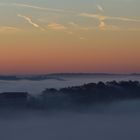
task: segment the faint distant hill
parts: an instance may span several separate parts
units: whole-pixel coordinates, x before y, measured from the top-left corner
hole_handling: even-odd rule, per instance
[[[0,75],[0,80],[20,80],[21,78],[17,76],[7,75]]]
[[[51,79],[62,81],[66,80],[62,78],[65,77],[84,77],[99,76],[140,76],[140,74],[136,73],[128,74],[121,74],[105,73],[54,73],[50,74],[45,74],[29,75],[0,75],[0,80],[10,81],[25,80],[37,81]]]
[[[61,78],[61,77],[53,75],[21,75],[23,76],[19,75],[18,76],[16,75],[0,75],[0,80],[9,81],[13,81],[26,80],[35,81],[39,81],[43,80],[52,79],[60,81],[64,81],[65,80]]]
[[[115,76],[120,75],[122,74],[120,74],[106,73],[55,73],[51,74],[48,75],[52,76],[108,76],[117,75]]]

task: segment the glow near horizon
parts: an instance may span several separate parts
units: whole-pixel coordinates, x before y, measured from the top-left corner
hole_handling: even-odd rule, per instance
[[[140,52],[140,11],[139,7],[140,3],[138,0],[124,0],[120,1],[110,0],[106,3],[102,0],[98,0],[94,1],[88,0],[86,2],[82,0],[68,2],[63,0],[58,1],[44,0],[38,1],[40,2],[20,1],[14,0],[9,2],[8,0],[0,0],[0,16],[1,20],[0,27],[0,67],[1,65],[0,73],[42,73],[65,72],[115,72],[119,73],[140,72],[140,66],[139,62],[140,58],[139,54]]]

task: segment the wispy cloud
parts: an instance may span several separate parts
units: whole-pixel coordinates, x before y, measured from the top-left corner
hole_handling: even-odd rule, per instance
[[[46,31],[46,29],[42,27],[38,24],[33,21],[32,20],[30,17],[18,14],[18,17],[20,17],[24,19],[26,21],[31,25],[36,28],[40,29],[42,31]]]
[[[118,26],[107,24],[103,21],[101,21],[98,27],[100,30],[106,30],[117,31],[121,30]]]
[[[105,19],[116,20],[124,21],[129,22],[140,22],[140,19],[136,19],[123,17],[114,17],[106,16]]]
[[[54,30],[63,30],[67,29],[67,27],[61,24],[55,23],[50,23],[49,25],[48,23],[48,28]]]
[[[20,17],[27,21],[27,22],[33,26],[33,27],[37,28],[41,27],[39,25],[32,21],[32,19],[26,16],[18,14],[18,17]]]
[[[97,9],[102,12],[104,12],[104,8],[100,5],[96,5]]]
[[[0,33],[15,33],[21,31],[21,29],[16,27],[8,26],[0,26]]]
[[[70,25],[75,29],[86,31],[90,29],[87,27],[83,27],[78,24],[74,22],[69,22],[68,24]]]
[[[140,22],[140,19],[136,19],[123,17],[117,17],[105,16],[97,14],[83,13],[81,13],[80,16],[87,17],[87,18],[91,18],[99,20],[100,23],[98,27],[99,27],[100,30],[104,30],[109,29],[116,30],[120,29],[116,26],[112,25],[107,25],[105,22],[105,20],[116,20],[126,22]]]
[[[88,17],[91,18],[95,18],[99,20],[108,20],[106,19],[111,20],[116,20],[130,22],[140,22],[140,19],[136,19],[123,17],[114,17],[108,16],[104,16],[97,14],[83,13],[81,13],[80,16]]]
[[[79,28],[79,25],[73,22],[69,22],[69,25],[73,26],[75,28]]]
[[[30,8],[38,10],[48,11],[55,12],[68,12],[73,13],[73,11],[66,10],[53,8],[43,7],[32,5],[20,3],[14,3],[10,5],[14,6],[28,8]]]

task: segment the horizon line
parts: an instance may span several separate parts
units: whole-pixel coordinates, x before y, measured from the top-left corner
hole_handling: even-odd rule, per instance
[[[17,73],[18,74],[14,73],[15,74],[10,73],[12,74],[8,73],[10,74],[6,73],[4,74],[0,73],[0,76],[23,76],[21,75],[25,76],[23,75],[27,76],[25,75],[29,76],[28,75],[36,76],[39,75],[37,76],[42,75],[140,75],[140,72],[125,73],[120,73],[106,72],[60,72],[56,73],[22,73],[24,74],[20,73],[21,74]]]

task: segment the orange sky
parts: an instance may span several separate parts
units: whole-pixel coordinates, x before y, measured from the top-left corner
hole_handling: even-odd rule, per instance
[[[96,31],[91,33],[86,34],[87,40],[81,39],[76,39],[77,36],[71,35],[64,33],[43,33],[39,32],[29,33],[30,32],[12,34],[0,35],[0,67],[1,65],[0,73],[42,73],[65,72],[106,72],[123,73],[140,72],[140,62],[139,64],[140,56],[140,42],[139,40],[140,32],[118,32],[106,31],[100,32]]]
[[[25,0],[21,3],[17,0],[1,0],[0,5],[0,74],[47,73],[72,72],[95,72],[128,73],[140,73],[140,16],[139,1],[135,1],[133,2],[128,0],[119,2],[109,0],[108,2],[100,1],[95,0],[92,4],[90,0],[81,2],[80,0],[75,1],[73,0],[68,4],[61,0],[59,2],[47,0],[42,0],[36,3]],[[62,2],[66,6],[62,7]]]

